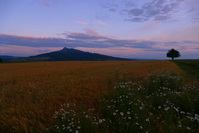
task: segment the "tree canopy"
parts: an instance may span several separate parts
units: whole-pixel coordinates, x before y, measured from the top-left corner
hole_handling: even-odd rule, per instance
[[[168,57],[172,58],[172,60],[175,58],[177,58],[181,56],[179,51],[175,50],[176,49],[172,49],[168,51],[167,56]]]

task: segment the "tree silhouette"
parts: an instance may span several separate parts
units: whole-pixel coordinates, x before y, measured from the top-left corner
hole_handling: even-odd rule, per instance
[[[172,49],[168,51],[167,56],[168,57],[172,58],[172,60],[175,58],[177,58],[181,56],[179,52],[180,51],[174,50],[176,49]]]
[[[3,62],[3,59],[0,58],[0,63]]]

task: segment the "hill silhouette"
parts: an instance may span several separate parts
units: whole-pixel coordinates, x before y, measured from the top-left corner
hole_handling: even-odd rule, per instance
[[[86,52],[79,50],[71,48],[67,48],[65,47],[61,50],[52,52],[41,54],[34,56],[27,57],[27,59],[25,60],[32,61],[102,61],[119,60],[128,60],[130,59],[119,58],[105,55],[94,53]]]

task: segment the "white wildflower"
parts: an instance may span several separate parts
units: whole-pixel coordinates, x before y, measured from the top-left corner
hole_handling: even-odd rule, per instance
[[[199,122],[199,115],[197,114],[195,114],[194,117],[197,122]]]
[[[167,111],[171,108],[169,107],[164,108],[165,111]]]
[[[120,112],[120,115],[123,116],[125,114],[122,112]]]
[[[186,127],[187,130],[191,130],[191,128],[190,127]]]
[[[102,123],[103,122],[102,119],[99,119],[99,123]]]
[[[185,114],[185,112],[184,111],[180,111],[181,114]]]
[[[141,106],[138,108],[141,110],[144,108]]]

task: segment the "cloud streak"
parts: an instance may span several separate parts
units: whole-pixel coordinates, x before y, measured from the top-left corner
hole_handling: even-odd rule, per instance
[[[146,56],[147,54],[156,53],[160,53],[165,54],[169,49],[174,48],[180,51],[182,51],[186,53],[192,52],[199,53],[199,42],[195,41],[190,41],[186,40],[184,41],[162,42],[154,41],[126,39],[118,39],[98,34],[98,33],[93,30],[87,28],[85,33],[62,33],[63,38],[50,38],[46,37],[46,38],[26,36],[18,36],[12,35],[0,34],[0,49],[1,47],[0,53],[4,53],[2,51],[6,47],[13,46],[13,51],[20,47],[24,47],[25,49],[29,49],[30,47],[34,49],[37,49],[39,51],[33,51],[32,54],[35,53],[41,53],[49,50],[50,51],[53,49],[65,47],[79,48],[82,50],[88,50],[91,52],[104,53],[102,54],[121,56],[123,57],[133,55],[140,54],[138,55],[143,54]],[[9,52],[11,50],[5,49]],[[134,52],[131,55],[130,52]],[[198,55],[199,57],[199,54],[195,54]],[[28,53],[31,54],[31,52]],[[26,52],[25,55],[27,54]]]
[[[91,25],[95,25],[108,26],[108,24],[102,21],[91,22],[89,23],[90,22],[78,21],[74,21],[74,23],[84,25],[88,25],[86,26]]]
[[[75,23],[84,25],[88,25],[89,23],[88,22],[78,21],[74,21]]]

